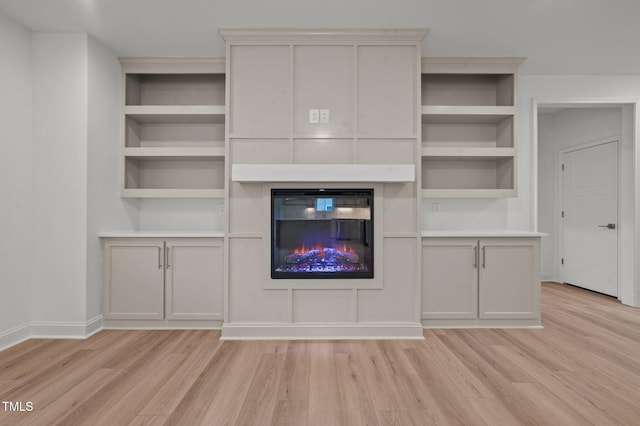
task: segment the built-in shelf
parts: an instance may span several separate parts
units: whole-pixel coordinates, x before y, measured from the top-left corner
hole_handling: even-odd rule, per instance
[[[411,164],[383,165],[364,164],[232,164],[231,180],[238,182],[367,182],[415,182],[415,166]]]
[[[423,195],[427,196],[448,197],[494,197],[498,198],[514,196],[515,192],[513,171],[515,160],[513,156],[500,157],[494,156],[449,156],[445,157],[423,157],[422,164],[422,183]]]
[[[496,73],[492,70],[483,72],[469,73],[467,66],[452,65],[452,72],[446,73],[434,73],[428,68],[423,67],[422,88],[423,105],[472,106],[514,106],[514,73]]]
[[[515,120],[515,87],[517,66],[522,62],[522,58],[422,58],[422,105],[421,109],[422,133],[422,197],[427,198],[499,198],[516,196],[516,150],[514,124]]]
[[[192,147],[183,148],[167,147],[130,147],[124,149],[123,155],[128,158],[151,159],[155,158],[162,159],[181,159],[185,160],[190,159],[224,159],[225,153],[224,148]]]
[[[177,106],[172,105],[168,106],[124,106],[124,115],[141,123],[169,123],[174,124],[185,123],[189,124],[204,123],[224,123],[225,110],[225,106],[207,106],[197,105],[189,106],[179,105]]]
[[[194,199],[201,198],[224,198],[224,189],[187,189],[183,188],[177,189],[169,189],[163,188],[159,189],[141,188],[131,188],[122,190],[122,196],[125,198],[190,198]]]
[[[422,189],[422,198],[506,198],[515,197],[517,194],[514,189]]]
[[[203,60],[199,59],[176,59],[172,61],[166,59],[158,61],[154,64],[150,62],[143,63],[139,60],[125,60],[122,65],[128,69],[125,78],[125,105],[129,106],[142,105],[148,106],[155,105],[225,105],[225,85],[224,62],[216,59]]]
[[[478,148],[474,147],[422,147],[422,157],[441,157],[442,159],[464,157],[500,158],[501,157],[511,157],[515,156],[515,148],[502,148],[482,147]]]
[[[136,59],[128,58],[122,60],[125,103],[123,107],[123,159],[122,196],[145,198],[223,198],[225,185],[225,65],[222,59],[158,59],[148,58]]]
[[[423,106],[422,107],[423,122],[464,122],[470,120],[475,120],[475,122],[496,122],[513,115],[515,111],[514,106],[453,106],[433,105]]]

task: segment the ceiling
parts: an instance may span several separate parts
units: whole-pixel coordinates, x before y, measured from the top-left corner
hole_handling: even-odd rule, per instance
[[[640,0],[330,0],[0,0],[0,11],[31,30],[39,32],[84,32],[92,35],[119,56],[225,56],[224,42],[217,32],[218,28],[399,28],[426,27],[430,29],[423,44],[423,56],[522,56],[528,58],[521,69],[524,74],[640,74],[640,25],[636,24],[640,13]]]

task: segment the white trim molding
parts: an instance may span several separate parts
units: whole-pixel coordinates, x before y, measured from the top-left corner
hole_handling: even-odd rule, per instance
[[[292,28],[278,29],[264,28],[260,29],[238,28],[225,28],[218,31],[227,43],[231,42],[235,43],[251,41],[270,42],[282,41],[287,42],[294,40],[301,42],[325,42],[332,41],[343,42],[347,41],[362,42],[368,41],[385,42],[422,42],[429,28],[383,29],[329,29],[325,28],[307,29],[300,29]]]
[[[7,349],[13,346],[23,342],[27,340],[31,337],[31,332],[30,334],[31,327],[30,323],[25,323],[12,328],[4,332],[0,333],[0,351]]]
[[[305,323],[293,324],[278,323],[274,324],[252,323],[245,323],[223,324],[221,336],[221,340],[326,340],[385,339],[424,339],[422,323],[402,323],[347,323],[325,324],[309,324]]]
[[[20,325],[6,331],[0,334],[0,351],[4,350],[30,339],[38,338],[57,339],[85,339],[102,330],[102,314],[84,322],[31,322]]]
[[[31,338],[57,338],[80,339],[84,339],[94,334],[102,329],[102,314],[86,322],[31,322]]]

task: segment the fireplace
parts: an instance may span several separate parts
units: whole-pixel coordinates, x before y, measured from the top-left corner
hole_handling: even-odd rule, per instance
[[[352,278],[373,278],[373,189],[271,189],[271,278],[277,279]]]

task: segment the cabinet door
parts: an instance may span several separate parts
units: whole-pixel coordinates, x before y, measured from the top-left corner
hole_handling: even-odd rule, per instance
[[[479,308],[479,319],[534,319],[540,317],[540,295],[541,289],[539,259],[539,240],[535,238],[526,239],[507,238],[503,239],[485,239],[480,241]]]
[[[223,245],[221,239],[201,240],[167,240],[166,245],[166,318],[174,320],[223,320]]]
[[[478,300],[477,295],[478,273],[477,240],[473,239],[454,238],[448,239],[429,238],[423,241],[422,254],[422,319],[475,319],[477,315]]]
[[[163,259],[164,245],[163,241],[153,240],[138,240],[136,241],[112,241],[105,243],[104,311],[103,315],[105,319],[162,319],[164,315],[164,266]]]

